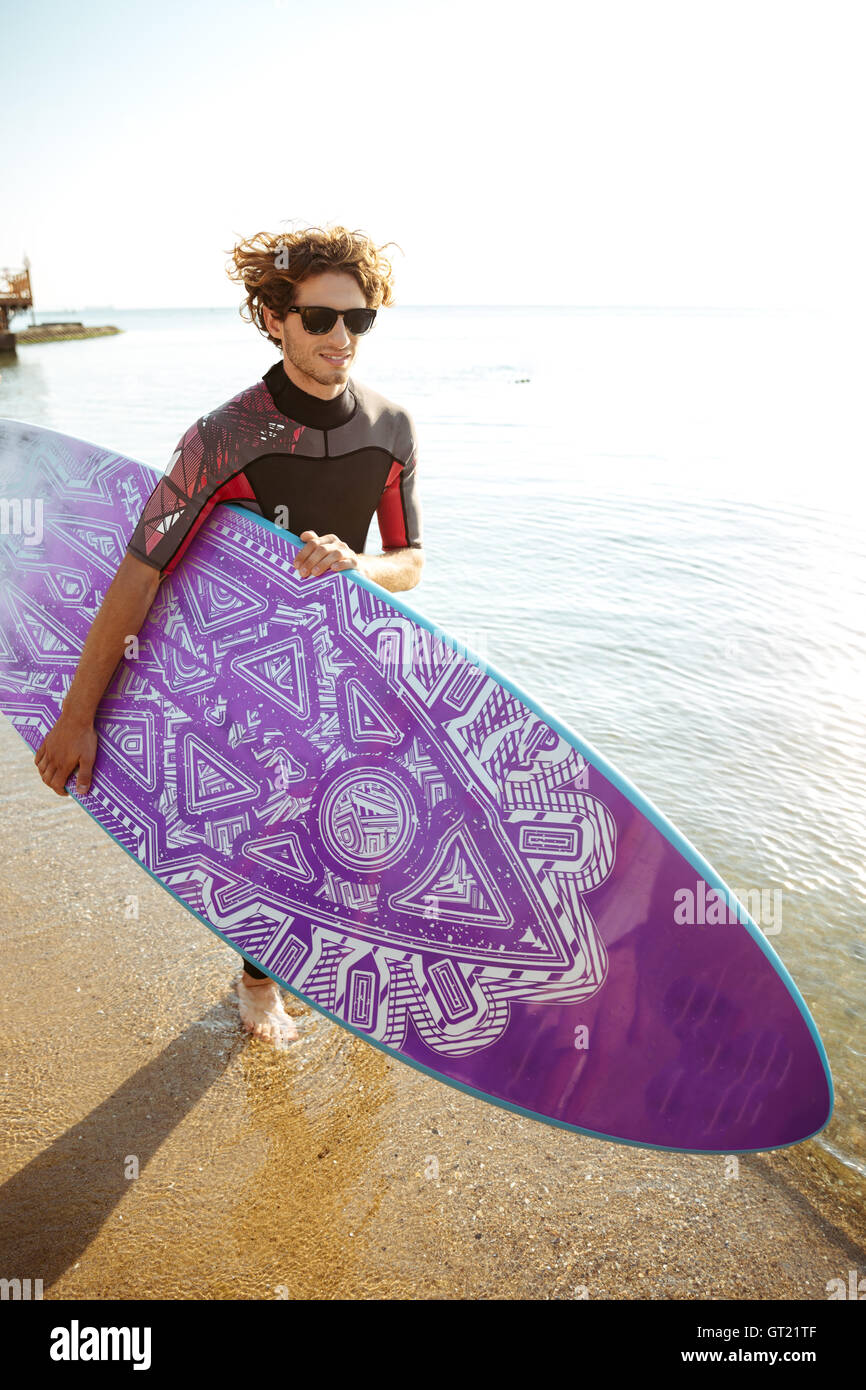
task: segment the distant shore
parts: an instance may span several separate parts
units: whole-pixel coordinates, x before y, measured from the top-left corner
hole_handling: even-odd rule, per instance
[[[51,322],[35,325],[20,331],[16,331],[13,335],[17,343],[27,343],[81,339],[117,334],[124,330],[111,325],[99,326],[87,326],[77,321]]]

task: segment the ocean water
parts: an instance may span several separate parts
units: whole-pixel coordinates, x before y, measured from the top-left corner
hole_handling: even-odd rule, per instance
[[[505,672],[611,761],[669,817],[736,891],[764,893],[763,925],[806,999],[828,1049],[837,1095],[835,1118],[817,1142],[841,1184],[866,1178],[863,1000],[866,975],[864,832],[866,660],[863,428],[856,409],[864,371],[858,329],[843,315],[801,311],[399,307],[383,312],[372,335],[362,342],[353,375],[411,410],[417,428],[427,564],[410,602]],[[0,359],[0,415],[46,424],[163,467],[188,424],[263,375],[278,353],[232,309],[46,312],[124,328],[112,339],[20,346],[17,359]]]

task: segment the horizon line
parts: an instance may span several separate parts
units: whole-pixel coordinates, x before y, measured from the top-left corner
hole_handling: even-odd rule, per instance
[[[820,311],[821,305],[756,305],[627,303],[593,304],[565,304],[560,301],[535,303],[497,301],[453,303],[423,302],[390,305],[387,309],[467,309],[490,308],[517,309],[570,309],[582,312],[619,311],[740,312],[771,312]],[[36,314],[104,311],[117,312],[174,312],[191,311],[227,312],[235,309],[239,311],[242,306],[205,304],[183,305],[120,305],[105,303],[53,307],[33,310]]]

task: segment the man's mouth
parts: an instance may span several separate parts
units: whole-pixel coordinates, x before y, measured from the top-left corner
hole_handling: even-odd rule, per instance
[[[349,360],[350,354],[348,353],[336,354],[322,354],[323,358],[334,365],[343,365]]]

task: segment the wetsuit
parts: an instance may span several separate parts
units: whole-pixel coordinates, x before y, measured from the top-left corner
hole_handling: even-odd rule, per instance
[[[130,554],[168,575],[177,564],[213,506],[229,500],[244,505],[299,535],[306,530],[335,535],[358,553],[363,552],[371,519],[376,514],[384,551],[422,546],[421,512],[416,489],[416,442],[414,425],[408,413],[377,393],[350,379],[341,395],[326,401],[303,391],[288,378],[280,358],[255,384],[198,421],[184,434],[144,508],[127,547]],[[243,958],[247,973],[261,979],[266,974]]]

